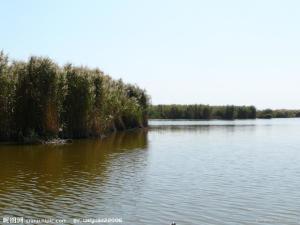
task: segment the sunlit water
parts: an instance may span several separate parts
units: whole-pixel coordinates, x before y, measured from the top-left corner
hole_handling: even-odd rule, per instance
[[[63,218],[68,220],[67,224],[72,224],[73,218],[122,218],[123,224],[142,225],[167,225],[174,221],[179,225],[222,224],[234,225],[239,224],[287,224],[300,224],[300,119],[273,119],[267,120],[222,121],[151,121],[149,130],[120,133],[101,140],[80,140],[71,144],[42,146],[0,145],[0,224],[3,216],[21,216],[27,218]]]

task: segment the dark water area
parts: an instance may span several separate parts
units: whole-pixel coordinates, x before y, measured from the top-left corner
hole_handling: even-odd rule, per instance
[[[50,218],[67,219],[66,224],[72,224],[74,218],[122,218],[123,224],[143,225],[170,224],[174,220],[178,225],[203,224],[300,224],[300,119],[273,119],[267,120],[207,121],[157,120],[150,121],[150,128],[146,130],[139,130],[114,134],[104,139],[77,140],[70,144],[58,145],[0,145],[0,223],[3,216],[14,216],[28,218]]]

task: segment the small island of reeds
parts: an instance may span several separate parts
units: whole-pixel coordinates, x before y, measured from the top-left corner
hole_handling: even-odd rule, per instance
[[[50,59],[45,57],[38,57],[32,56],[26,61],[10,61],[5,53],[0,52],[0,140],[5,141],[32,142],[43,140],[49,140],[58,138],[65,139],[96,137],[101,136],[113,131],[144,127],[147,127],[147,109],[149,100],[145,90],[141,89],[137,85],[127,84],[120,80],[115,80],[98,69],[92,69],[85,67],[79,67],[68,64],[61,67]]]

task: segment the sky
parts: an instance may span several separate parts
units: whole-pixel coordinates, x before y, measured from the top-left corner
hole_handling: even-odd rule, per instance
[[[198,103],[214,105],[234,104],[239,105],[254,105],[258,108],[282,108],[295,109],[300,107],[300,1],[296,0],[173,0],[30,0],[23,1],[14,0],[0,0],[0,48],[12,58],[18,60],[26,60],[30,55],[48,56],[61,65],[70,62],[74,64],[100,68],[104,72],[117,79],[121,78],[126,82],[134,83],[147,90],[153,104],[193,104]]]

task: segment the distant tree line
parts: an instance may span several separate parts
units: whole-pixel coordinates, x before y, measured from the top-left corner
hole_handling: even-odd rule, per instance
[[[145,91],[134,85],[122,83],[122,80],[114,80],[98,69],[91,69],[84,67],[77,67],[69,64],[61,68],[49,58],[37,57],[30,57],[27,62],[15,61],[9,61],[8,57],[2,52],[0,52],[0,141],[17,140],[22,141],[37,138],[47,139],[59,137],[64,138],[83,138],[93,136],[99,136],[108,132],[113,131],[147,126],[148,97]]]
[[[180,105],[174,104],[172,105],[153,105],[149,107],[149,117],[154,119],[225,119],[229,120],[236,119],[252,119],[256,118],[256,108],[253,106],[236,106],[232,105],[222,106],[214,106],[198,104],[190,105]]]
[[[300,110],[294,110],[280,109],[274,110],[270,109],[267,109],[263,110],[259,110],[257,113],[257,118],[264,118],[268,119],[273,118],[289,118],[300,117]]]
[[[188,105],[184,105],[173,104],[169,105],[153,105],[149,106],[149,118],[154,119],[224,119],[228,120],[239,119],[250,119],[261,118],[265,119],[278,118],[289,118],[300,117],[300,110],[289,110],[285,109],[273,110],[272,109],[258,110],[253,106],[236,106],[232,105],[218,106],[213,106],[200,104]]]

